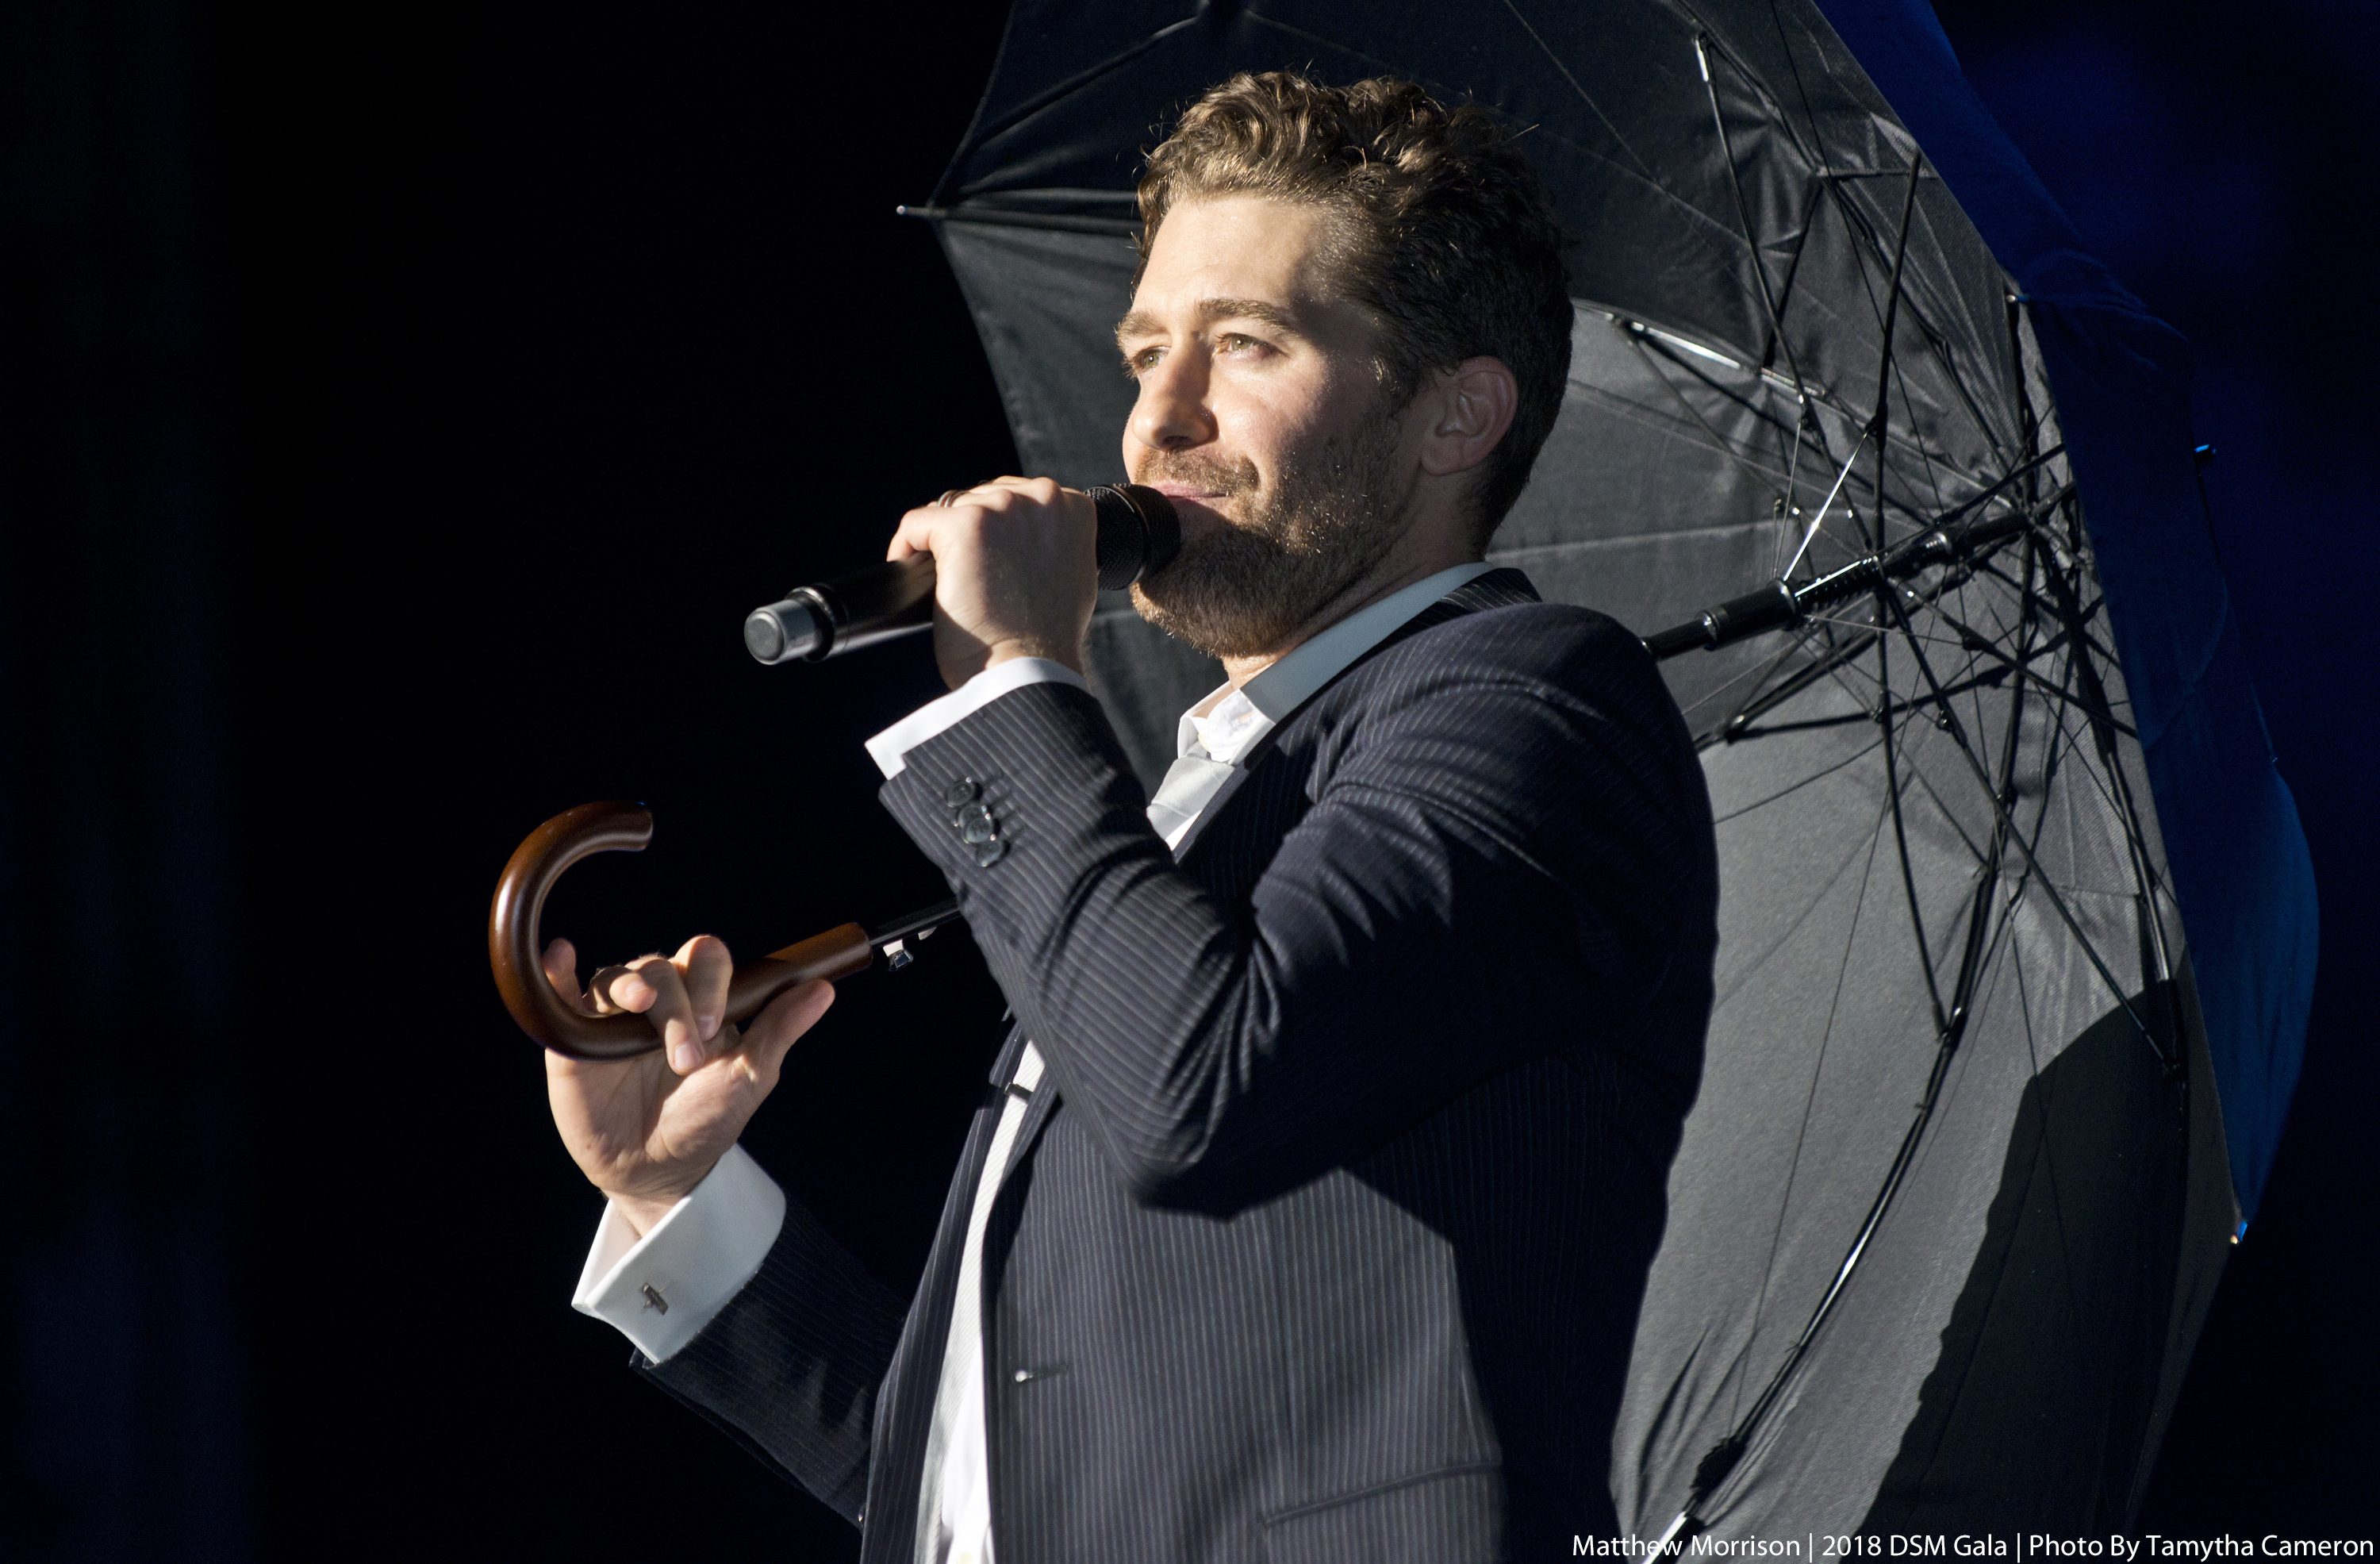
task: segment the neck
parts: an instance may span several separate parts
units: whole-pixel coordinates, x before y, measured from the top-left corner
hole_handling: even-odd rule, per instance
[[[1435,547],[1394,550],[1377,567],[1341,591],[1275,646],[1260,654],[1220,658],[1230,688],[1235,690],[1293,650],[1342,619],[1406,587],[1446,569],[1480,559],[1479,554],[1450,543]]]

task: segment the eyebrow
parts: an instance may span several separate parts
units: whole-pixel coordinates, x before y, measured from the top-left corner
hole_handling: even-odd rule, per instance
[[[1257,299],[1212,298],[1200,300],[1194,312],[1201,326],[1223,319],[1246,319],[1259,322],[1283,333],[1302,336],[1305,334],[1290,313],[1280,307]],[[1155,316],[1135,310],[1126,313],[1118,323],[1114,333],[1119,343],[1135,336],[1162,335],[1162,330]]]

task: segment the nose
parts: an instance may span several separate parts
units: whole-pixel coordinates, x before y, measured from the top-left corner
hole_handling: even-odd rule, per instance
[[[1186,345],[1168,353],[1140,375],[1137,401],[1127,425],[1127,434],[1138,445],[1159,451],[1180,451],[1205,444],[1215,438],[1216,427],[1212,412],[1206,403],[1208,378],[1204,353],[1196,347]]]

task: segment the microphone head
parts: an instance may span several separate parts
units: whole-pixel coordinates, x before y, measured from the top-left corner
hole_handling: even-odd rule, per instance
[[[1167,496],[1142,484],[1105,485],[1088,491],[1098,508],[1096,552],[1099,588],[1108,591],[1122,590],[1166,567],[1179,552],[1181,538],[1178,519]]]
[[[831,634],[831,629],[804,593],[754,610],[744,622],[743,632],[746,648],[756,660],[767,666],[799,660],[817,660]]]

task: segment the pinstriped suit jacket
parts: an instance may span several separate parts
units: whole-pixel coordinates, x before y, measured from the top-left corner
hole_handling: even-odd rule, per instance
[[[760,1273],[686,1350],[648,1373],[863,1527],[868,1564],[910,1564],[922,1463],[965,1225],[1006,1082],[1028,1036],[1047,1059],[987,1227],[981,1298],[994,1537],[1002,1562],[1494,1560],[1567,1557],[1572,1533],[1612,1534],[1607,1450],[1644,1278],[1663,1224],[1666,1172],[1698,1079],[1710,994],[1718,877],[1708,802],[1684,724],[1640,643],[1599,614],[1540,603],[1518,571],[1498,570],[1434,605],[1275,727],[1172,856],[1143,818],[1145,797],[1096,701],[1055,683],[1014,691],[913,750],[882,800],[947,874],[1019,1020],[989,1081],[919,1292],[906,1304],[870,1277],[795,1204]],[[1011,849],[987,868],[957,839],[942,793],[959,777],[978,778]]]

